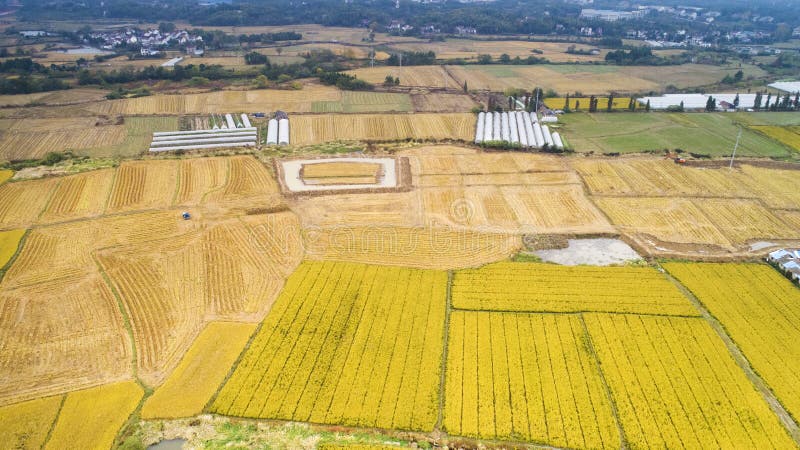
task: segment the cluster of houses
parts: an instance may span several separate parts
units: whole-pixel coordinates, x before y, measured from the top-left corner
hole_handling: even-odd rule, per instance
[[[195,36],[184,30],[176,30],[169,32],[163,32],[157,29],[151,29],[144,31],[130,29],[110,32],[93,32],[87,38],[100,43],[101,48],[105,50],[113,50],[122,46],[139,46],[141,56],[158,56],[164,48],[175,45],[185,46],[188,54],[203,55],[203,40],[201,36]]]
[[[794,281],[796,282],[800,282],[800,249],[781,249],[768,254],[767,261],[782,271]]]

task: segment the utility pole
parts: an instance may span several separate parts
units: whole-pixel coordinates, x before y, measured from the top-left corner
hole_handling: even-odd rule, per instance
[[[443,87],[446,92],[447,88],[447,73],[444,65],[441,66],[443,71],[442,73],[443,77]]]
[[[732,170],[733,165],[735,156],[737,151],[742,133],[742,128],[739,128],[739,132],[737,138],[733,151],[729,167],[729,170]]]
[[[374,68],[375,52],[374,48],[373,48],[371,54],[370,68]]]

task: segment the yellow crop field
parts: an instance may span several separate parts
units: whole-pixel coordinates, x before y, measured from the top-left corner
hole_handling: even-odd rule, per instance
[[[299,223],[291,212],[271,215],[262,215],[224,221],[200,232],[190,232],[180,236],[104,250],[96,255],[130,316],[137,349],[139,375],[150,384],[159,384],[166,376],[165,370],[175,366],[209,317],[224,320],[259,321],[269,308],[283,285],[283,281],[302,258],[299,238]]]
[[[0,171],[0,184],[2,184],[12,178],[14,174],[13,170],[3,169],[1,170]]]
[[[393,227],[376,225],[367,227],[355,226],[340,228],[326,228],[304,233],[304,247],[306,251],[306,257],[311,259],[345,261],[372,264],[406,266],[435,269],[449,269],[474,266],[505,259],[516,253],[521,248],[521,240],[518,235],[498,233],[485,233],[469,231],[456,231],[446,228],[424,227]]]
[[[47,206],[39,220],[45,223],[97,216],[103,214],[114,177],[115,169],[103,169],[65,177],[60,180],[52,195],[52,199]]]
[[[252,207],[254,203],[260,206],[273,206],[281,201],[279,186],[269,170],[264,164],[251,156],[236,156],[228,159],[229,168],[227,182],[223,188],[210,193],[206,198],[205,202],[216,202],[228,206],[234,206],[241,204],[246,207]]]
[[[591,97],[571,97],[569,99],[569,108],[573,111],[588,111],[590,106]],[[566,97],[553,97],[544,100],[544,105],[551,109],[565,109],[566,103]],[[612,105],[612,110],[617,111],[626,111],[629,107],[630,97],[614,97]],[[596,97],[598,111],[605,111],[608,109],[609,97]],[[642,107],[637,103],[637,109]]]
[[[751,126],[749,127],[764,134],[792,148],[797,151],[800,151],[800,128],[796,127],[766,126]]]
[[[415,43],[402,43],[392,44],[390,48],[406,51],[434,51],[438,59],[463,59],[471,61],[476,61],[479,55],[487,54],[496,59],[505,53],[512,58],[519,57],[523,59],[532,56],[543,58],[553,62],[580,62],[603,61],[606,51],[596,55],[583,55],[566,53],[571,45],[580,50],[588,50],[594,48],[587,45],[566,43],[516,40],[488,40],[456,39],[452,38],[442,41],[432,42],[422,41]]]
[[[291,138],[292,144],[312,144],[336,141],[389,141],[409,139],[448,139],[469,141],[473,139],[476,118],[475,114],[462,113],[458,114],[404,114],[384,115],[380,114],[364,115],[358,114],[334,115],[297,116],[292,118]]]
[[[339,227],[343,226],[362,227],[370,226],[389,227],[393,226],[408,227],[423,226],[419,202],[415,192],[386,192],[379,195],[349,194],[337,194],[333,196],[307,196],[294,198],[289,200],[291,207],[300,216],[303,227]]]
[[[731,242],[739,244],[756,239],[793,239],[800,238],[800,229],[789,227],[778,217],[769,210],[763,207],[760,202],[747,199],[697,199],[693,201],[705,216],[710,218],[715,225]]]
[[[419,93],[412,93],[411,98],[414,111],[421,112],[460,112],[469,111],[478,104],[469,96],[465,94],[437,93],[433,93],[423,90]]]
[[[48,178],[23,182],[5,183],[0,186],[0,226],[5,228],[16,227],[25,227],[36,220],[47,204],[58,182],[56,178]]]
[[[26,230],[22,229],[17,230],[0,231],[0,268],[5,267],[17,251],[20,241],[25,234]]]
[[[56,419],[62,400],[62,395],[42,398],[7,406],[0,407],[0,449],[9,450],[26,449],[39,449],[43,446],[49,430]]]
[[[454,308],[487,311],[554,312],[581,312],[585,311],[690,316],[699,316],[698,312],[676,287],[661,274],[649,267],[572,267],[538,263],[501,262],[474,269],[459,270],[455,273],[452,284],[452,300]]]
[[[800,385],[800,351],[795,344],[800,337],[797,324],[800,319],[800,291],[774,269],[766,265],[752,264],[668,263],[663,266],[696,295],[699,299],[722,324],[758,374],[763,378],[794,418],[800,417],[800,399],[797,395]]]
[[[748,187],[757,193],[769,207],[784,209],[796,209],[800,202],[800,190],[796,189],[796,182],[799,171],[793,170],[786,170],[772,169],[743,165],[741,170],[745,174],[752,180],[748,182]]]
[[[171,203],[177,187],[177,178],[179,162],[175,160],[159,160],[157,161],[126,161],[118,168],[108,203],[108,212],[120,212],[125,211],[168,207]]]
[[[458,311],[451,313],[445,388],[444,427],[450,435],[517,441],[528,441],[565,448],[620,448],[620,438],[609,400],[605,392],[596,361],[585,342],[589,339],[579,316],[472,312]]]
[[[128,381],[70,393],[67,396],[52,433],[45,449],[57,450],[70,448],[92,450],[105,450],[111,447],[118,431],[137,406],[144,393],[141,387],[132,381]]]
[[[446,84],[447,89],[462,89],[464,84],[459,84],[449,75],[443,66],[411,66],[402,68],[398,67],[365,68],[357,69],[346,72],[363,80],[375,84],[382,84],[387,76],[391,76],[395,78],[400,78],[400,86],[425,87],[442,87]]]
[[[433,430],[437,417],[446,299],[446,273],[403,268],[386,268],[347,263],[305,262],[289,279],[280,297],[232,376],[220,392],[211,409],[219,414],[371,427],[427,431]]]
[[[795,448],[794,443],[762,396],[738,366],[710,325],[700,319],[646,316],[586,314],[585,322],[615,404],[630,448]]]
[[[200,414],[203,408],[223,381],[253,332],[257,328],[255,324],[227,322],[210,322],[195,340],[177,367],[168,378],[143,405],[141,414],[143,419],[188,417]]]

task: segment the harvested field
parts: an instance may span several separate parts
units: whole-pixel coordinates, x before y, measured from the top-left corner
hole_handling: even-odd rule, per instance
[[[141,413],[143,419],[190,417],[200,414],[206,404],[222,383],[250,337],[256,328],[255,324],[227,322],[210,322],[195,340],[179,364],[169,377],[144,404]]]
[[[95,125],[101,119],[90,118],[50,119],[22,119],[12,120],[3,131],[0,141],[0,159],[9,160],[20,160],[41,158],[49,152],[59,152],[67,150],[75,150],[115,145],[121,143],[126,135],[126,128],[121,125]]]
[[[239,91],[220,91],[208,93],[177,95],[161,95],[101,102],[90,107],[99,114],[114,115],[147,115],[158,114],[165,115],[218,113],[220,111],[243,111],[260,110],[269,111],[282,110],[288,112],[313,112],[313,102],[324,101],[341,101],[342,92],[334,87],[306,85],[303,90],[261,90]]]
[[[222,414],[249,417],[282,419],[354,426],[432,431],[436,422],[444,328],[446,292],[446,273],[403,268],[384,268],[349,263],[305,262],[289,279],[279,299],[238,366],[211,407],[212,411]]]
[[[228,171],[230,167],[230,158],[194,158],[180,161],[178,179],[178,186],[174,203],[178,205],[196,205],[201,204],[208,194],[223,188],[228,180]]]
[[[354,227],[318,229],[304,234],[304,246],[306,250],[306,257],[313,260],[329,260],[435,269],[450,269],[476,266],[505,259],[516,253],[521,248],[521,238],[512,234],[484,233],[469,231],[454,231],[447,228],[425,227],[397,227],[371,226],[369,227]]]
[[[567,53],[568,47],[573,46],[580,50],[589,50],[594,48],[587,45],[566,43],[548,42],[538,42],[518,40],[489,40],[457,39],[449,38],[441,42],[399,43],[390,45],[392,49],[403,51],[435,51],[437,59],[443,60],[452,59],[463,59],[469,61],[477,61],[479,55],[487,54],[496,59],[505,53],[512,58],[520,57],[524,59],[530,56],[547,59],[549,61],[558,63],[567,62],[583,62],[604,61],[606,50],[597,55],[580,55]]]
[[[476,115],[464,113],[460,114],[367,115],[342,115],[296,116],[292,118],[291,137],[292,143],[297,145],[321,143],[335,141],[390,141],[410,139],[447,139],[471,141],[474,135]]]
[[[800,191],[796,187],[796,182],[799,172],[795,170],[790,170],[770,169],[746,165],[743,165],[741,169],[743,173],[749,177],[752,181],[748,181],[748,187],[757,193],[769,207],[781,209],[797,209],[800,204]]]
[[[569,99],[569,107],[573,112],[582,111],[589,111],[590,105],[591,97],[571,97]],[[544,100],[545,106],[551,109],[557,109],[566,110],[566,97],[558,97],[556,98],[548,98]],[[614,97],[612,104],[612,111],[627,111],[629,107],[630,97]],[[596,97],[597,103],[597,109],[600,111],[605,111],[608,109],[609,97],[600,97]],[[635,104],[640,109],[641,105]]]
[[[461,309],[487,311],[548,312],[604,312],[688,316],[699,316],[699,312],[691,304],[665,277],[650,267],[569,267],[549,264],[533,263],[502,262],[475,269],[462,270],[455,273],[451,287],[453,307]]]
[[[49,201],[54,190],[58,183],[56,178],[45,179],[11,183],[0,184],[0,227],[6,229],[20,227],[25,227],[37,219]]]
[[[114,179],[115,169],[102,169],[62,178],[52,194],[52,198],[39,219],[41,223],[59,222],[74,219],[98,216],[104,212],[106,204]]]
[[[408,94],[398,93],[368,92],[360,91],[342,91],[340,100],[327,100],[317,101],[313,103],[312,108],[313,112],[329,113],[333,112],[356,113],[385,112],[395,111],[398,112],[407,112],[413,110],[411,99]]]
[[[711,448],[732,448],[744,446],[752,448],[792,448],[794,443],[764,399],[740,369],[715,331],[704,320],[688,318],[599,314],[586,314],[584,320],[615,404],[627,440],[632,448]]]
[[[80,103],[84,103],[103,100],[108,91],[97,89],[78,88],[60,91],[44,92],[29,94],[7,95],[0,95],[0,107],[19,107],[33,104],[53,106]]]
[[[414,111],[423,112],[467,112],[477,105],[469,96],[458,94],[445,94],[424,92],[422,93],[412,93],[411,97]]]
[[[382,84],[387,76],[391,76],[395,78],[399,78],[401,86],[422,87],[445,87],[449,89],[463,89],[463,83],[460,84],[448,74],[444,66],[412,66],[403,68],[397,67],[363,68],[345,72],[363,80],[375,84]]]
[[[300,216],[303,227],[314,227],[381,226],[387,227],[396,226],[406,227],[421,226],[423,223],[420,204],[415,193],[410,192],[396,193],[388,192],[384,193],[367,195],[361,193],[357,194],[339,194],[328,196],[307,196],[290,199],[289,203],[292,209]]]
[[[144,393],[141,387],[133,381],[102,386],[82,391],[72,392],[67,395],[45,450],[54,450],[70,448],[90,449],[94,450],[107,449],[111,447],[119,430],[137,406]]]
[[[117,212],[168,207],[171,203],[177,187],[177,179],[179,160],[159,160],[157,161],[126,161],[118,168],[111,193],[109,197],[107,212]]]
[[[137,349],[139,376],[151,384],[159,384],[179,360],[208,319],[254,321],[260,320],[271,305],[283,285],[283,281],[300,261],[302,254],[299,239],[299,225],[293,213],[252,216],[221,222],[200,232],[191,232],[177,237],[100,251],[96,256],[130,316]]]
[[[0,231],[0,269],[5,267],[17,251],[20,241],[25,234],[26,230],[22,229],[17,230]]]
[[[126,134],[122,141],[113,145],[99,147],[88,149],[81,149],[76,152],[77,154],[86,155],[94,157],[126,157],[139,155],[146,153],[153,136],[153,132],[166,131],[173,131],[178,129],[178,117],[125,117],[125,125]]]
[[[271,207],[281,203],[280,189],[278,184],[267,167],[258,160],[250,156],[237,156],[226,159],[229,166],[227,179],[224,187],[210,192],[204,198],[205,203],[215,203],[232,208],[238,207],[251,208],[255,205],[262,207]]]
[[[521,440],[565,448],[619,448],[620,439],[618,430],[596,361],[587,345],[588,335],[579,316],[472,312],[452,312],[449,328],[448,356],[445,387],[444,427],[450,435],[513,441]]]
[[[320,178],[365,177],[377,177],[382,165],[376,163],[362,162],[326,162],[324,163],[309,163],[303,164],[302,168],[303,178],[309,179]]]
[[[664,267],[685,285],[722,324],[758,374],[762,377],[793,417],[800,417],[800,399],[796,394],[800,388],[800,352],[795,344],[800,337],[797,324],[800,319],[800,290],[774,269],[766,265],[751,264],[668,263]]]

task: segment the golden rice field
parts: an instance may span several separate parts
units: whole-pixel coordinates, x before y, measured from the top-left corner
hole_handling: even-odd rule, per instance
[[[366,177],[376,177],[382,166],[376,163],[356,162],[325,162],[323,163],[312,163],[304,164],[302,169],[304,178],[319,178]]]
[[[73,448],[92,450],[104,450],[110,448],[120,428],[137,406],[144,393],[141,387],[132,381],[102,386],[81,391],[71,392],[67,395],[45,449],[50,450]]]
[[[450,269],[470,267],[508,258],[521,249],[521,240],[520,235],[463,230],[458,231],[447,228],[427,227],[409,227],[374,225],[322,228],[304,232],[303,240],[307,258],[314,260],[330,260],[384,265],[405,266],[428,269]]]
[[[114,178],[114,184],[108,199],[107,211],[112,213],[125,211],[163,208],[170,205],[177,185],[177,178],[179,162],[175,160],[158,160],[156,161],[127,161],[118,168]]]
[[[200,414],[207,403],[222,383],[253,332],[256,328],[256,324],[228,322],[210,322],[195,340],[179,364],[166,380],[143,405],[141,415],[143,419],[189,417]]]
[[[95,126],[92,118],[81,118],[68,121],[59,119],[30,119],[20,120],[21,123],[3,132],[0,138],[0,159],[8,161],[41,158],[49,152],[84,149],[116,145],[122,142],[126,135],[126,128],[121,125],[109,125]]]
[[[510,441],[525,441],[566,448],[620,448],[620,438],[609,400],[604,389],[597,363],[587,343],[588,337],[580,316],[474,312],[457,311],[451,314],[450,320],[445,388],[444,427],[451,435]]]
[[[349,263],[305,262],[289,279],[277,302],[238,366],[213,403],[211,410],[219,414],[371,427],[432,431],[437,419],[438,397],[445,314],[446,273],[402,268],[384,268]]]
[[[400,78],[400,86],[425,87],[445,87],[449,89],[462,89],[464,84],[458,84],[456,80],[450,76],[444,66],[426,66],[394,67],[389,66],[378,68],[361,68],[345,72],[363,80],[375,84],[382,84],[387,76],[391,76],[395,78]]]
[[[800,318],[800,291],[774,269],[766,265],[752,264],[672,263],[668,263],[663,266],[688,288],[722,324],[758,374],[762,377],[786,408],[795,418],[800,417],[800,399],[796,394],[800,388],[800,355],[795,344],[800,337],[800,331],[797,325]]]
[[[797,151],[800,151],[800,127],[796,126],[791,127],[771,126],[760,126],[754,125],[749,127],[764,134],[772,138]]]
[[[604,61],[606,51],[602,51],[597,55],[580,55],[567,53],[568,47],[573,46],[581,50],[588,50],[594,48],[587,45],[566,43],[548,42],[538,42],[518,40],[504,40],[447,39],[440,42],[399,43],[390,45],[392,49],[404,51],[435,51],[437,59],[462,59],[470,61],[476,61],[479,55],[490,55],[497,60],[502,54],[507,54],[512,58],[519,57],[524,59],[530,56],[545,58],[552,62],[583,62]]]
[[[0,407],[0,442],[0,448],[7,449],[14,449],[43,448],[49,430],[56,419],[64,396],[54,396],[46,397],[2,407]]]
[[[431,139],[447,139],[468,141],[473,140],[476,116],[468,113],[459,114],[401,114],[387,115],[379,114],[363,115],[359,114],[341,115],[314,115],[296,116],[292,118],[291,135],[291,142],[298,145],[321,143],[335,141],[390,141],[410,139],[420,140]]]
[[[14,173],[12,170],[2,169],[4,170],[0,170],[0,184],[4,183],[13,177]]]
[[[74,219],[99,216],[104,212],[107,200],[117,173],[116,169],[103,169],[62,178],[52,193],[52,198],[38,219],[45,223],[60,222]]]
[[[468,269],[455,272],[451,286],[453,308],[483,311],[553,312],[598,312],[689,316],[698,316],[699,313],[674,285],[651,267],[572,267],[538,263],[498,262],[475,269]]]
[[[0,269],[4,268],[18,250],[19,244],[26,232],[23,228],[18,230],[0,231]]]
[[[667,317],[596,314],[588,314],[583,318],[616,407],[619,420],[630,448],[794,448],[795,444],[761,395],[737,365],[722,341],[707,322],[699,319]]]

